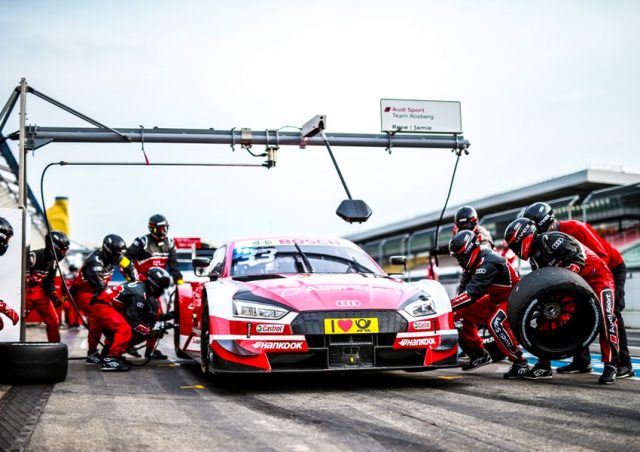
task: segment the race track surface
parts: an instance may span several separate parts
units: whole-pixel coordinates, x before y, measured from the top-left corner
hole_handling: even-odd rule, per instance
[[[175,360],[151,363],[127,373],[105,373],[79,360],[71,360],[68,380],[56,385],[26,450],[294,450],[339,450],[343,451],[424,450],[640,450],[640,382],[638,378],[623,380],[612,386],[597,385],[598,374],[558,375],[547,381],[506,381],[501,376],[508,367],[506,362],[489,365],[469,373],[456,369],[420,373],[391,372],[318,375],[305,374],[206,378],[189,361]],[[82,332],[66,337],[77,356],[81,356]],[[169,347],[163,344],[162,349],[170,353]]]

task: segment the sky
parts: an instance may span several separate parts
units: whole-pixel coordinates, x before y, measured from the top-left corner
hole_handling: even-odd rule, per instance
[[[587,168],[640,172],[640,157],[631,140],[640,122],[640,48],[637,31],[640,20],[640,1],[513,1],[349,0],[316,2],[285,0],[253,1],[17,1],[1,0],[0,39],[2,105],[23,76],[33,88],[113,128],[161,127],[229,130],[245,127],[260,130],[302,125],[315,114],[327,115],[327,133],[380,133],[380,98],[460,101],[464,138],[471,142],[470,154],[461,158],[449,205],[458,205]],[[353,198],[365,200],[374,212],[368,223],[347,224],[334,214],[346,195],[325,147],[281,147],[276,168],[51,167],[45,179],[45,203],[50,206],[56,196],[69,196],[72,240],[92,246],[108,233],[118,233],[128,241],[145,233],[148,217],[160,212],[169,219],[172,236],[198,236],[216,244],[232,238],[278,234],[347,236],[442,209],[456,155],[444,149],[401,149],[332,147]],[[145,161],[139,144],[54,144],[39,149],[27,159],[28,183],[39,195],[41,170],[52,161]],[[147,143],[144,148],[151,162],[260,163],[243,150],[224,145],[163,144]],[[33,96],[27,96],[27,123],[42,126],[89,126],[78,119]],[[17,107],[3,133],[18,130]]]

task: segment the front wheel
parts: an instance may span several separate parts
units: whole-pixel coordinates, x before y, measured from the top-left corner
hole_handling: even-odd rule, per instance
[[[208,375],[211,361],[211,345],[210,341],[209,318],[208,305],[206,299],[203,302],[202,316],[200,340],[200,364],[202,373],[206,376]]]

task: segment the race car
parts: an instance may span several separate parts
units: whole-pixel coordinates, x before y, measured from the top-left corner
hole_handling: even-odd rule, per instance
[[[211,260],[195,258],[194,265],[202,277],[178,288],[174,299],[177,324],[174,339],[177,356],[184,358],[192,358],[199,362],[203,373],[380,370],[425,370],[457,366],[458,337],[447,292],[439,282],[430,280],[409,283],[387,275],[368,254],[351,242],[340,238],[295,237],[283,236],[230,241],[217,249]]]

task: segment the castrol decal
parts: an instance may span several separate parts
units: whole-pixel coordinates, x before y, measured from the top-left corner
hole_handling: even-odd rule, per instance
[[[255,332],[258,334],[272,334],[277,333],[275,334],[283,333],[285,325],[283,324],[257,324],[256,327]]]

